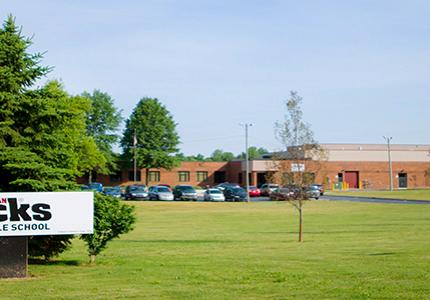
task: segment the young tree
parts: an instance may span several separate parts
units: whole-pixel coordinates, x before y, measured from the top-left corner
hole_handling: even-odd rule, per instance
[[[118,129],[122,121],[121,111],[114,106],[114,101],[112,97],[106,93],[102,92],[98,90],[94,90],[92,94],[85,92],[81,95],[90,101],[91,105],[91,109],[86,113],[87,125],[86,127],[88,136],[93,138],[98,148],[102,153],[104,158],[103,160],[99,160],[97,165],[88,167],[86,171],[90,174],[90,181],[92,180],[91,175],[94,170],[102,174],[108,174],[117,169],[117,158],[112,148],[115,143],[119,141]]]
[[[98,254],[106,248],[108,241],[118,237],[122,234],[124,234],[132,230],[132,227],[136,220],[134,213],[134,207],[123,203],[117,198],[96,194],[94,205],[94,234],[82,235],[80,238],[86,242],[91,263],[94,263]]]
[[[138,167],[144,167],[146,170],[146,184],[148,184],[148,174],[150,168],[163,168],[170,169],[178,165],[179,161],[175,155],[178,151],[179,137],[176,131],[176,124],[168,110],[155,98],[142,98],[139,102],[129,118],[126,122],[126,128],[121,143],[126,161],[131,161],[136,157]]]
[[[303,241],[303,206],[308,198],[305,191],[307,186],[314,182],[317,169],[315,163],[311,173],[306,170],[306,163],[310,160],[321,160],[324,154],[318,143],[314,138],[314,135],[309,125],[303,121],[303,114],[301,108],[302,98],[294,91],[290,91],[290,97],[286,102],[286,113],[283,122],[276,122],[275,127],[278,138],[284,146],[286,151],[274,156],[278,171],[272,180],[282,185],[293,185],[297,191],[297,195],[289,200],[299,213],[299,242]]]

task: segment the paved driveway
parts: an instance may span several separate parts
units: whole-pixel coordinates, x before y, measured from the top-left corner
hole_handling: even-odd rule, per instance
[[[376,203],[380,203],[403,204],[419,204],[426,205],[424,204],[430,205],[430,200],[407,200],[395,199],[373,198],[364,197],[344,196],[323,196],[319,199],[321,200],[336,201],[346,201],[359,202]],[[251,198],[251,202],[257,202],[270,201],[270,197],[254,197],[256,198]]]
[[[407,200],[397,199],[375,198],[364,197],[344,196],[323,196],[320,198],[324,200],[335,201],[346,201],[359,202],[380,203],[404,204],[430,204],[430,201],[426,200]]]

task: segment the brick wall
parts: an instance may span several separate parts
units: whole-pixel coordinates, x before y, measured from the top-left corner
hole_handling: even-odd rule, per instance
[[[179,184],[186,184],[204,187],[208,185],[212,186],[223,181],[245,184],[245,175],[240,161],[234,161],[230,162],[182,162],[180,166],[171,170],[159,169],[151,169],[150,171],[160,171],[160,181],[156,182],[149,182],[149,185],[164,184],[168,184],[172,186]],[[304,161],[307,171],[316,173],[316,183],[326,183],[326,188],[330,188],[332,184],[338,181],[337,175],[340,173],[345,174],[346,171],[358,171],[359,181],[368,183],[365,187],[375,189],[389,189],[389,171],[387,162],[351,162],[329,161],[318,163],[314,161]],[[426,170],[430,169],[430,163],[422,162],[392,162],[393,176],[393,184],[394,188],[398,187],[399,180],[396,176],[400,173],[407,173],[407,184],[408,188],[430,187],[430,178],[425,176]],[[129,172],[133,173],[133,169],[126,169],[121,171],[121,179],[116,181],[112,180],[111,176],[101,175],[94,179],[94,181],[102,182],[105,186],[120,185],[126,185],[133,184],[133,175],[129,181]],[[179,171],[189,172],[189,181],[179,182]],[[199,181],[196,174],[199,172],[207,172],[208,177],[206,181]],[[138,183],[145,184],[145,169],[139,170],[141,179]],[[82,184],[87,182],[85,178],[81,178],[78,182]],[[224,171],[225,177],[219,177]],[[252,180],[250,184],[255,184]],[[218,173],[218,182],[216,179]]]

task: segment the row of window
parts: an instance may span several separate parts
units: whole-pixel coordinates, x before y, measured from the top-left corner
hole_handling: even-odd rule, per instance
[[[179,171],[177,172],[178,176],[178,181],[181,182],[190,182],[191,171]],[[160,182],[161,180],[160,171],[149,171],[148,174],[148,181],[151,182]],[[208,177],[208,172],[206,171],[197,171],[196,174],[196,181],[199,182],[203,182],[207,181]],[[110,180],[114,182],[118,182],[121,181],[121,175],[119,172],[118,174],[114,174],[110,176]],[[135,179],[135,175],[133,171],[129,171],[128,176],[128,180],[130,181],[134,181]],[[141,181],[141,172],[136,172],[136,181]]]

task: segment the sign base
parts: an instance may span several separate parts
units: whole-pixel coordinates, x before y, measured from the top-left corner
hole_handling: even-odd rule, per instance
[[[17,237],[0,237],[0,278],[20,278],[27,277],[27,262],[28,246],[27,237],[23,236]]]

